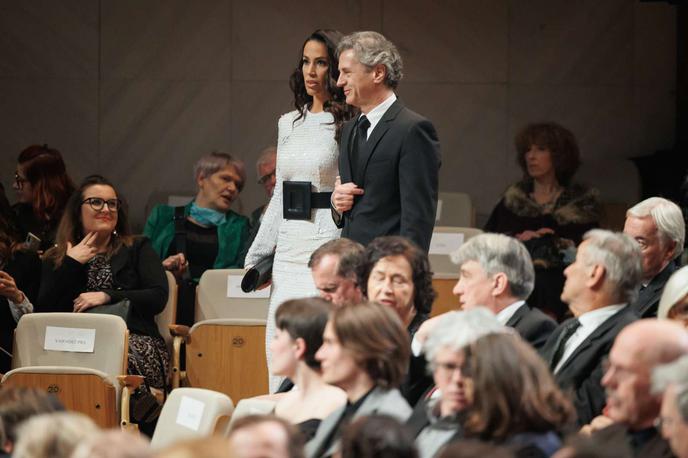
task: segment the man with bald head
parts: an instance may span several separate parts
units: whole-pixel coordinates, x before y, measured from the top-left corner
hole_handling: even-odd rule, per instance
[[[593,436],[625,438],[632,448],[635,456],[650,457],[673,457],[668,444],[654,425],[659,415],[662,401],[662,394],[652,394],[651,376],[654,367],[671,362],[688,353],[688,334],[684,328],[674,322],[649,319],[643,319],[627,326],[618,335],[609,354],[608,365],[602,381],[607,393],[607,405],[606,414],[614,424],[596,432]]]

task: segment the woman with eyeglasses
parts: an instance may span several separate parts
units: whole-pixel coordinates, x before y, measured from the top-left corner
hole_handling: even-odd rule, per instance
[[[127,325],[129,332],[128,373],[145,376],[147,386],[161,389],[165,387],[169,357],[165,343],[159,333],[154,317],[164,309],[168,295],[167,279],[159,259],[147,237],[133,237],[128,224],[127,207],[111,183],[101,176],[93,175],[86,178],[69,200],[58,229],[56,246],[45,254],[41,284],[36,305],[36,312],[67,312],[82,313],[102,305],[129,302]],[[133,414],[139,421],[146,420],[146,415],[135,408]],[[158,412],[150,411],[148,418]]]
[[[65,164],[59,151],[46,145],[31,145],[19,154],[13,187],[16,193],[17,201],[13,208],[21,240],[24,241],[29,233],[33,234],[34,248],[40,251],[47,250],[53,246],[58,225],[68,199],[75,189],[74,184],[67,173]]]

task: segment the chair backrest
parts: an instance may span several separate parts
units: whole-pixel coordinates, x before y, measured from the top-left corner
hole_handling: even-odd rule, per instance
[[[465,193],[451,192],[438,192],[438,201],[436,221],[436,225],[447,226],[469,227],[475,225],[475,211],[469,195]]]
[[[164,405],[151,441],[151,448],[160,449],[179,441],[197,437],[211,436],[216,433],[220,435],[226,434],[230,418],[234,409],[233,401],[225,394],[201,388],[177,388],[171,392]]]
[[[186,344],[186,379],[189,386],[206,388],[224,393],[236,401],[246,398],[268,393],[268,375],[265,348],[265,319],[260,320],[238,319],[214,319],[196,323],[191,329]]]
[[[166,271],[169,293],[167,302],[163,311],[154,317],[160,334],[166,342],[169,351],[171,351],[173,338],[169,330],[169,325],[174,324],[176,315],[178,292],[178,287],[174,276],[171,272]]]
[[[436,297],[432,306],[431,316],[436,316],[451,311],[459,310],[459,300],[453,293],[454,286],[456,285],[459,276],[458,271],[454,273],[437,273],[433,275],[432,284],[436,293]]]
[[[435,226],[429,252],[429,258],[432,270],[436,273],[449,274],[457,273],[458,269],[457,266],[453,264],[450,258],[450,253],[456,250],[462,243],[475,236],[484,232],[481,229],[468,227],[453,227]]]
[[[275,400],[251,398],[247,398],[239,401],[235,408],[228,426],[231,428],[235,421],[243,417],[251,415],[261,415],[273,413],[276,404]]]
[[[245,295],[236,287],[240,282],[245,272],[243,269],[211,269],[204,272],[200,279],[197,291],[197,299],[195,311],[195,322],[218,318],[235,319],[261,319],[266,320],[268,315],[269,295],[267,291],[254,293],[250,295]],[[229,297],[230,295],[243,297]]]
[[[33,366],[71,366],[95,369],[113,376],[125,374],[127,366],[128,334],[126,323],[118,316],[104,314],[82,313],[34,313],[24,315],[18,322],[15,334],[15,345],[12,363],[13,368]],[[83,350],[87,348],[94,335],[92,351],[85,352],[65,351],[70,348]],[[45,348],[61,348],[59,350]]]

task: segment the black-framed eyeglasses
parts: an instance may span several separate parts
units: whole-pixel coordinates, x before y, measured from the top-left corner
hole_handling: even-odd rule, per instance
[[[15,173],[14,177],[14,181],[17,188],[18,189],[22,189],[24,184],[25,183],[29,181],[26,178],[22,177],[17,173]]]
[[[81,204],[88,203],[91,208],[96,211],[101,211],[107,204],[107,209],[111,212],[117,212],[121,205],[121,201],[118,199],[110,199],[106,200],[101,198],[96,197],[92,197],[83,200]]]
[[[268,181],[272,179],[275,175],[276,173],[273,169],[273,171],[265,175],[264,175],[257,180],[258,184],[263,185]]]

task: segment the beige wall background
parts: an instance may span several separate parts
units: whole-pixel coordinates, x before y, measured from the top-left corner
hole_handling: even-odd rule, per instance
[[[634,202],[639,192],[637,174],[626,158],[673,146],[675,129],[675,8],[665,3],[643,3],[633,0],[347,0],[319,2],[267,0],[2,0],[0,8],[0,177],[6,188],[11,186],[17,154],[30,143],[47,143],[64,153],[70,173],[77,181],[90,173],[102,173],[115,182],[130,203],[133,223],[140,230],[151,202],[163,201],[168,194],[193,193],[192,165],[200,154],[213,150],[228,151],[246,160],[249,180],[238,204],[246,214],[266,199],[255,180],[254,163],[260,149],[275,142],[277,117],[292,109],[287,80],[297,61],[304,37],[317,27],[337,28],[345,33],[368,28],[381,32],[397,44],[405,61],[405,78],[397,92],[408,106],[430,118],[437,126],[442,146],[441,190],[470,193],[482,222],[507,185],[520,177],[511,140],[518,129],[530,121],[555,120],[570,128],[579,139],[584,161],[579,180],[598,187],[605,201]]]

